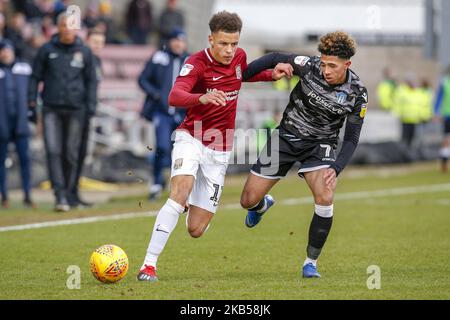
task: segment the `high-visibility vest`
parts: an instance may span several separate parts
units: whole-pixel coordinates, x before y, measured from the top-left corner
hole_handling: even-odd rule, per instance
[[[433,115],[433,107],[432,103],[433,99],[433,95],[431,90],[426,88],[417,88],[416,91],[417,98],[419,103],[420,103],[421,109],[420,108],[421,116],[421,120],[424,122],[430,121]]]
[[[415,124],[422,122],[423,113],[422,110],[422,104],[420,100],[420,95],[417,89],[409,87],[408,85],[402,84],[397,87],[395,93],[393,107],[393,111],[399,116],[402,123]]]
[[[395,82],[391,80],[382,80],[377,87],[377,94],[380,105],[381,108],[385,110],[391,110],[393,106],[393,102],[396,86]]]

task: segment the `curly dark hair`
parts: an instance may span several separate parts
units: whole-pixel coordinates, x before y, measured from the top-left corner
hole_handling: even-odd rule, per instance
[[[241,32],[242,26],[242,21],[240,17],[235,13],[231,13],[226,11],[222,11],[213,15],[209,21],[209,25],[211,33],[221,31],[229,33]]]
[[[318,47],[319,52],[325,55],[337,56],[344,59],[350,59],[356,52],[356,44],[355,40],[350,37],[350,35],[342,31],[337,31],[335,32],[328,33],[321,37]]]

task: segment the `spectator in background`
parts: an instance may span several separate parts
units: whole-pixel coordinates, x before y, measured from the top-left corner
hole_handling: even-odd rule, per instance
[[[105,41],[109,44],[114,42],[115,44],[120,43],[119,39],[117,37],[118,31],[112,16],[113,11],[112,10],[112,3],[108,0],[101,0],[99,6],[99,24],[104,26]]]
[[[78,161],[77,162],[77,166],[75,182],[72,189],[70,198],[72,199],[72,207],[78,206],[85,207],[90,207],[92,204],[82,200],[79,194],[79,189],[80,179],[84,164],[85,159],[87,154],[91,120],[95,113],[96,109],[92,110],[89,110],[84,120],[82,131],[81,143]],[[92,50],[96,75],[97,86],[96,91],[98,88],[98,84],[102,78],[102,71],[100,54],[105,45],[105,37],[104,33],[98,31],[94,30],[89,31],[86,41],[87,46]]]
[[[26,97],[28,88],[28,84],[31,73],[31,68],[29,64],[16,60],[12,43],[6,39],[0,42],[0,187],[2,208],[8,208],[8,193],[5,162],[8,152],[8,144],[13,141],[19,158],[23,192],[24,192],[24,205],[30,207],[36,207],[31,199],[31,166],[29,154],[29,139],[30,133],[27,114],[28,108]]]
[[[431,86],[428,80],[424,78],[422,78],[420,82],[420,86],[417,88],[418,102],[420,103],[421,107],[421,122],[424,124],[428,123],[433,117],[433,93],[431,87]]]
[[[24,53],[22,59],[27,62],[31,64],[33,63],[34,59],[36,56],[39,49],[39,48],[43,46],[47,40],[42,34],[41,32],[37,32],[32,35],[30,40],[29,40],[27,49]]]
[[[188,55],[186,51],[187,47],[186,39],[186,35],[183,30],[177,28],[173,30],[170,36],[167,48],[163,50],[156,51],[149,60],[140,76],[138,81],[140,86],[147,96],[145,102],[142,112],[142,116],[154,123],[156,136],[156,148],[153,163],[153,183],[150,187],[149,200],[158,199],[166,185],[163,172],[165,168],[170,167],[171,163],[172,140],[171,137],[172,133],[184,119],[186,110],[170,106],[168,102],[168,97],[173,84],[181,69]]]
[[[282,118],[282,114],[280,110],[276,108],[273,112],[272,116],[264,120],[261,127],[258,131],[257,138],[257,153],[259,154],[262,149],[266,144],[268,140],[272,134],[274,129],[279,125]],[[299,79],[298,76],[297,79]]]
[[[16,12],[18,12],[23,13],[28,21],[32,21],[33,20],[38,21],[42,19],[42,18],[46,13],[45,11],[40,8],[44,6],[45,2],[41,0],[42,1],[28,0],[13,0],[11,1]]]
[[[87,6],[86,8],[85,15],[83,19],[83,23],[87,29],[94,29],[99,22],[100,21],[99,16],[99,5],[97,0],[91,0]]]
[[[5,16],[0,11],[0,39],[1,41],[4,37],[5,39],[5,31],[6,23]]]
[[[67,27],[68,16],[63,13],[58,18],[58,34],[54,35],[51,41],[45,44],[39,51],[33,63],[33,73],[30,81],[28,97],[30,119],[35,120],[39,82],[44,82],[42,95],[43,105],[43,119],[44,139],[47,157],[48,170],[56,201],[55,209],[58,213],[70,210],[70,205],[76,206],[77,202],[69,197],[76,181],[77,163],[80,154],[81,136],[86,113],[94,114],[96,105],[96,92],[97,82],[93,55],[91,51],[76,34],[76,30]]]
[[[53,18],[50,16],[44,16],[40,24],[42,34],[43,34],[47,41],[51,40],[52,36],[57,32],[57,28],[54,24],[53,22]]]
[[[8,26],[7,25],[5,36],[12,42],[15,49],[15,54],[17,58],[22,59],[25,53],[28,48],[28,44],[24,38],[23,34],[27,27],[25,16],[22,12],[16,12],[12,17]]]
[[[159,30],[160,44],[160,48],[162,48],[166,45],[171,33],[175,28],[179,28],[184,29],[185,25],[184,16],[181,10],[178,9],[176,0],[167,0],[166,8],[162,12],[159,18]]]
[[[434,108],[435,117],[435,121],[439,121],[442,120],[443,124],[443,129],[444,138],[441,147],[440,151],[441,163],[441,169],[444,173],[448,172],[448,160],[450,157],[450,65],[449,65],[441,81],[437,91],[435,103]]]
[[[377,95],[380,106],[382,110],[391,111],[393,107],[393,104],[396,87],[397,85],[395,80],[390,69],[386,67],[383,70],[383,80],[378,84],[377,89]]]
[[[143,45],[148,43],[149,34],[152,32],[154,23],[153,20],[152,8],[151,3],[147,0],[132,0],[129,4],[126,15],[126,29],[127,33],[133,44],[138,44]]]
[[[70,0],[57,0],[54,4],[53,15],[54,19],[54,23],[57,24],[57,20],[56,20],[59,15],[67,10],[67,9],[71,4],[72,1]]]
[[[402,141],[409,147],[411,147],[416,134],[417,125],[422,122],[422,106],[416,86],[414,82],[416,77],[412,74],[408,74],[404,83],[401,84],[396,88],[392,108],[393,112],[399,117],[402,124]]]

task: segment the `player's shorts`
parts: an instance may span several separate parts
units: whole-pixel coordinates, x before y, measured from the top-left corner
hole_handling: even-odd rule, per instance
[[[205,146],[198,140],[193,137],[187,132],[183,130],[176,130],[174,144],[172,152],[172,158],[171,177],[182,175],[192,175],[195,179],[193,189],[188,199],[188,203],[206,210],[215,214],[223,189],[225,176],[231,151],[215,151]]]
[[[445,119],[444,117],[444,135],[450,135],[450,117],[446,117]]]
[[[336,151],[333,143],[322,141],[302,140],[279,126],[272,134],[266,145],[260,154],[256,162],[251,169],[251,173],[269,179],[279,179],[285,177],[288,172],[296,162],[300,162],[301,164],[298,174],[301,178],[304,178],[304,173],[318,170],[324,168],[328,168],[336,159]]]

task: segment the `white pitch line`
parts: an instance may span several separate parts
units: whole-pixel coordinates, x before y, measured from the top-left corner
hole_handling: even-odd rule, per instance
[[[105,221],[123,220],[136,218],[157,216],[158,211],[152,211],[148,212],[139,212],[118,214],[106,216],[99,216],[61,220],[57,221],[51,221],[39,223],[27,224],[3,227],[0,227],[0,232],[15,231],[34,229],[38,229],[48,227],[71,225],[90,223]],[[450,191],[450,183],[448,184],[442,184],[418,186],[378,190],[345,193],[341,194],[336,194],[334,199],[342,201],[359,199],[372,198],[389,197],[403,195],[422,193],[428,193]],[[303,197],[299,198],[295,198],[285,199],[277,202],[283,205],[295,205],[312,203],[312,197]],[[230,204],[221,206],[221,210],[233,210],[241,208],[239,204]]]

